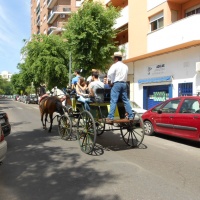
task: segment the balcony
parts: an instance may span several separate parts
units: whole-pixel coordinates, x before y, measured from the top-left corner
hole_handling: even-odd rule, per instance
[[[40,16],[38,17],[36,22],[37,26],[40,26]]]
[[[61,20],[62,19],[64,19],[67,17],[65,16],[71,13],[71,9],[70,7],[62,6],[55,6],[50,12],[48,16],[47,22],[48,24],[52,24],[56,18],[60,15]]]
[[[84,1],[85,0],[78,0],[80,1],[76,0],[76,7],[80,7]]]
[[[58,0],[48,0],[47,3],[47,7],[48,9],[52,9],[55,5],[57,1]]]
[[[40,13],[40,5],[39,3],[36,9],[36,15],[39,15]]]
[[[53,26],[49,27],[47,34],[49,35],[53,34],[57,34],[63,31],[64,29],[65,31],[64,26],[68,23],[66,22],[57,22],[56,25],[58,26]]]
[[[187,42],[191,42],[195,40],[200,40],[200,29],[198,28],[198,24],[200,24],[200,14],[197,14],[193,15],[175,22],[170,25],[148,34],[147,39],[147,51],[148,53],[156,51],[170,47],[182,44]]]
[[[59,27],[50,27],[48,30],[47,35],[56,35],[64,30],[63,28]]]
[[[120,17],[116,20],[116,24],[114,25],[114,29],[117,29],[123,26],[128,23],[129,13],[128,15],[129,11],[128,12],[129,7],[127,6],[123,8],[120,13]]]

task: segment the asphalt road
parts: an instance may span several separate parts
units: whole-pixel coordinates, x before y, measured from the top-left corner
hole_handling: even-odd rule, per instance
[[[86,155],[81,151],[77,141],[67,141],[61,140],[58,134],[55,120],[51,134],[42,129],[38,105],[26,104],[9,100],[0,100],[0,111],[2,109],[8,113],[12,129],[11,133],[6,139],[8,143],[8,149],[7,156],[0,168],[0,200],[88,200],[191,200],[200,200],[199,189],[200,191],[200,146],[198,143],[186,141],[181,139],[159,135],[151,137],[146,135],[140,148],[132,149],[127,146],[122,140],[118,131],[112,132],[107,132],[97,138],[97,144],[96,151],[91,155]]]

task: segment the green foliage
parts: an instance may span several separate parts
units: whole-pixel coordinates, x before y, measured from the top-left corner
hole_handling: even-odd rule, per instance
[[[0,94],[8,95],[12,94],[12,87],[10,82],[5,79],[3,79],[0,75]]]
[[[117,48],[114,42],[114,38],[116,37],[116,32],[113,28],[116,18],[119,17],[119,12],[116,8],[112,6],[108,7],[103,6],[101,3],[97,2],[89,1],[85,1],[82,7],[77,12],[72,14],[66,26],[66,30],[64,31],[63,36],[67,41],[67,45],[68,51],[72,52],[72,59],[74,63],[75,68],[80,68],[84,69],[85,74],[88,74],[92,68],[100,69],[101,71],[105,71],[112,60],[111,55],[112,57],[113,53]]]
[[[55,86],[62,87],[66,87],[68,80],[68,70],[69,56],[66,50],[66,44],[60,36],[54,35],[46,36],[48,35],[33,35],[32,40],[22,49],[22,53],[26,55],[25,63],[19,65],[20,72],[22,75],[22,79],[25,84],[30,86],[33,81],[34,86],[37,87],[42,83],[46,83],[49,89]]]
[[[18,74],[13,74],[11,78],[11,82],[13,94],[21,94],[21,91],[24,91],[26,86],[23,81],[22,76],[22,74],[20,73]]]

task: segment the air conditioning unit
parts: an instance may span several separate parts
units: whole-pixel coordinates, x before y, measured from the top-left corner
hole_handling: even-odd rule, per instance
[[[60,18],[65,18],[67,16],[64,14],[60,14]]]
[[[200,73],[200,62],[196,62],[196,72]]]

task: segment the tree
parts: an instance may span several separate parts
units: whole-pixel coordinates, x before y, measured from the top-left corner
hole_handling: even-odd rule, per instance
[[[26,56],[25,62],[19,65],[20,72],[22,75],[22,80],[30,85],[31,82],[33,82],[34,86],[37,87],[42,83],[46,83],[49,89],[55,86],[62,87],[66,87],[68,80],[68,70],[69,56],[66,50],[66,44],[60,36],[54,35],[46,36],[48,35],[33,35],[32,40],[27,43],[23,48],[21,52]]]
[[[22,79],[22,74],[20,73],[18,74],[13,74],[11,78],[11,82],[13,94],[21,94],[21,91],[25,91],[25,87],[23,82]]]
[[[103,6],[100,2],[85,1],[82,6],[77,12],[72,14],[66,26],[66,30],[64,31],[63,36],[67,41],[67,47],[69,52],[71,52],[73,61],[75,67],[80,69],[82,68],[85,75],[89,73],[93,67],[94,68],[100,69],[103,71],[105,71],[112,60],[111,55],[112,57],[113,53],[117,48],[114,39],[116,36],[116,32],[113,28],[116,18],[119,17],[119,11],[115,7],[111,6],[107,7]]]

